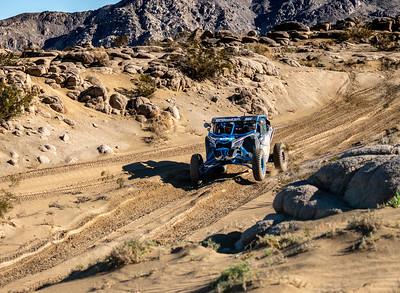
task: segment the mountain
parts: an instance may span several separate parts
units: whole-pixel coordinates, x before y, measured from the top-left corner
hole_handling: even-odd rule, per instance
[[[93,11],[77,13],[48,12],[18,15],[0,22],[0,45],[10,49],[20,49],[31,43],[42,47],[62,49],[66,47],[89,42],[96,46],[103,45],[107,46],[111,45],[115,36],[124,35],[128,36],[131,44],[141,44],[148,40],[165,38],[186,31],[191,31],[199,27],[211,30],[228,29],[239,33],[257,29],[263,34],[272,28],[275,24],[289,20],[296,20],[309,24],[313,24],[323,21],[335,21],[352,15],[361,16],[395,16],[400,14],[400,0],[387,1],[366,0],[219,0],[124,0],[114,5],[110,5]]]

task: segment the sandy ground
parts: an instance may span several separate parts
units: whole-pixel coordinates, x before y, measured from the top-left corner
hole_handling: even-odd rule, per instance
[[[281,115],[272,119],[278,130],[274,141],[287,141],[292,159],[290,172],[284,176],[273,171],[264,183],[255,183],[250,172],[238,167],[230,168],[227,174],[197,188],[190,187],[188,176],[188,164],[191,154],[203,151],[201,123],[215,115],[237,114],[237,110],[227,105],[206,105],[201,96],[160,91],[155,99],[160,103],[173,95],[184,117],[166,145],[148,147],[142,141],[143,131],[132,120],[107,116],[87,109],[72,101],[68,102],[68,115],[86,126],[68,130],[74,139],[67,148],[60,147],[60,155],[54,158],[55,164],[45,167],[30,167],[29,162],[17,170],[19,184],[12,185],[8,175],[16,172],[6,167],[0,179],[0,189],[10,189],[16,198],[13,209],[7,214],[6,220],[0,227],[0,292],[9,292],[35,289],[45,284],[53,284],[40,291],[47,292],[189,292],[203,289],[218,276],[223,269],[247,258],[260,275],[261,283],[256,292],[386,292],[399,289],[398,241],[400,234],[397,224],[400,218],[392,209],[377,210],[377,216],[387,220],[375,251],[361,253],[348,253],[345,249],[357,240],[358,234],[349,232],[330,238],[320,237],[325,233],[345,226],[352,217],[366,212],[358,211],[317,221],[304,223],[299,233],[312,233],[312,248],[301,254],[286,255],[282,261],[273,263],[258,250],[245,254],[221,254],[197,244],[209,236],[243,231],[257,221],[274,212],[271,206],[275,192],[286,183],[289,176],[292,180],[307,173],[306,165],[322,157],[332,156],[354,145],[380,140],[388,129],[400,124],[398,90],[393,90],[400,79],[398,72],[369,72],[354,74],[307,69],[289,69],[284,65],[280,65],[288,84],[289,95],[278,96]],[[153,260],[124,267],[119,270],[61,283],[72,271],[83,270],[109,254],[115,246],[129,239],[151,239],[163,244]],[[100,142],[119,145],[114,155],[100,157],[92,151]],[[29,138],[23,138],[17,143],[10,139],[1,145],[5,153],[11,143],[22,153]],[[79,158],[78,162],[66,165],[61,159],[73,155]],[[183,247],[175,253],[169,252],[172,247]],[[50,122],[43,118],[35,126]],[[33,144],[41,143],[38,138],[29,142]],[[94,121],[100,128],[90,127]],[[57,125],[60,121],[52,119],[52,124]],[[110,77],[97,75],[106,81]]]

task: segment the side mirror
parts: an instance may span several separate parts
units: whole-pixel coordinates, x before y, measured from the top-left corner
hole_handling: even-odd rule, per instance
[[[204,128],[209,129],[207,130],[211,129],[211,124],[207,122],[205,123],[204,124]]]

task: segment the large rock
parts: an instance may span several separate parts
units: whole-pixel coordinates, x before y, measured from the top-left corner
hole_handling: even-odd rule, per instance
[[[96,85],[97,86],[93,86],[84,91],[80,94],[79,101],[86,102],[87,97],[93,98],[102,97],[107,97],[108,95],[106,88],[102,86]]]
[[[353,208],[374,208],[389,201],[396,193],[400,191],[400,156],[397,156],[383,163],[380,161],[373,161],[366,164],[357,172],[349,183],[344,196],[344,200]]]
[[[47,70],[45,66],[41,65],[36,65],[38,66],[32,66],[27,68],[25,72],[31,76],[40,77],[47,73]]]
[[[137,114],[145,116],[147,119],[154,118],[160,115],[160,109],[156,105],[150,104],[142,104],[138,106],[137,110]]]
[[[302,31],[306,32],[310,31],[310,28],[306,25],[302,23],[294,21],[288,21],[290,22],[285,22],[278,25],[274,27],[274,30],[277,31]]]
[[[308,184],[305,182],[299,182],[286,187],[274,198],[273,207],[277,213],[288,215],[297,219],[306,220],[318,219],[342,212],[347,208],[343,201],[333,195],[320,190],[316,187]]]
[[[111,95],[109,103],[113,109],[121,110],[125,110],[128,102],[128,99],[124,96],[120,94],[116,93],[116,94]]]
[[[365,156],[360,156],[346,157],[323,167],[309,178],[308,181],[311,184],[338,196],[343,196],[349,183],[357,171],[363,167],[367,162],[376,161],[384,161],[388,160],[392,157],[390,156],[363,155]]]

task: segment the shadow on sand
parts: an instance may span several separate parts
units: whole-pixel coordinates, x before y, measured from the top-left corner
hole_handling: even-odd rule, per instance
[[[163,183],[170,184],[177,188],[189,191],[190,190],[197,189],[190,183],[190,166],[186,163],[170,161],[160,161],[158,162],[150,160],[145,162],[139,162],[123,166],[123,170],[130,174],[129,180],[138,179],[144,179],[159,176]],[[221,182],[229,180],[234,180],[237,184],[244,185],[252,185],[256,183],[247,179],[242,176],[246,171],[242,172],[239,172],[223,174],[216,174],[211,172],[207,176],[202,185],[196,188],[203,187],[215,182]]]

